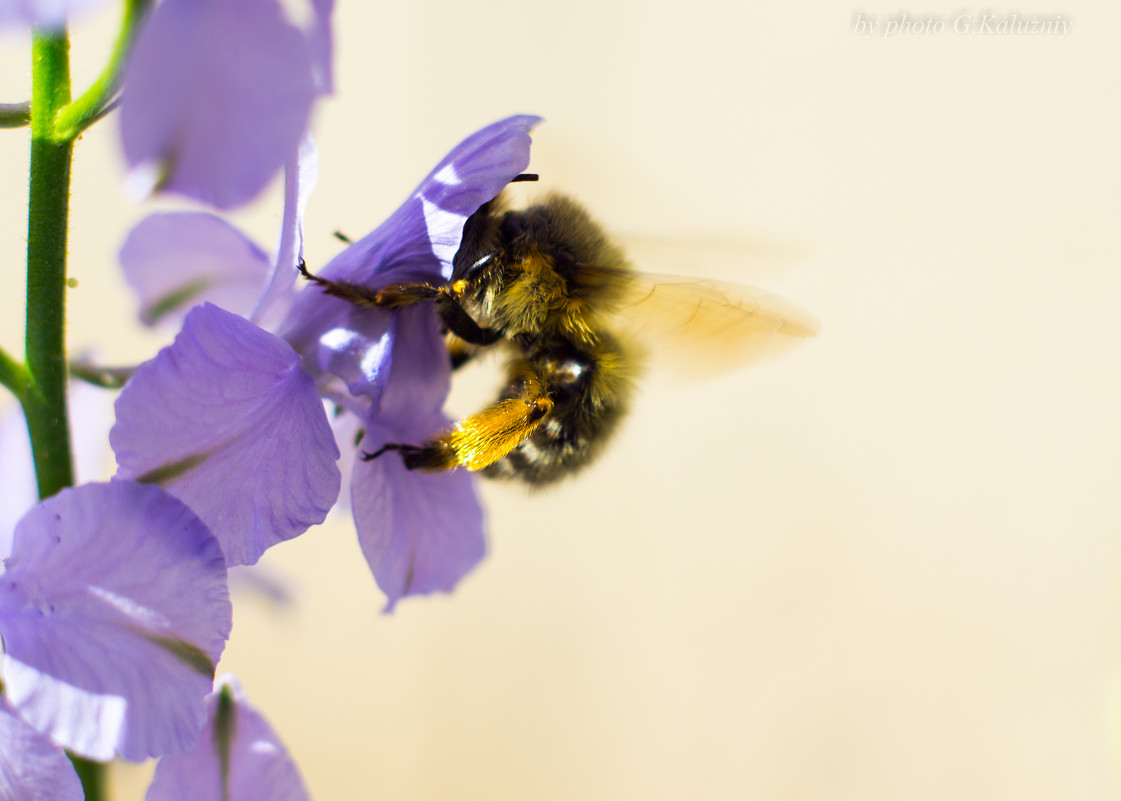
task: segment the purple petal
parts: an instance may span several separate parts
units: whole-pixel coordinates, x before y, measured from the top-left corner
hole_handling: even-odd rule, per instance
[[[124,152],[136,183],[146,174],[159,188],[182,194],[226,210],[255,198],[295,149],[305,130],[316,91],[313,75],[312,47],[307,37],[286,20],[276,0],[165,0],[154,8],[136,43],[127,65],[121,119]]]
[[[461,240],[464,221],[483,204],[494,197],[529,164],[530,129],[541,120],[534,116],[515,116],[488,126],[457,145],[394,213],[374,231],[344,250],[321,271],[323,277],[360,283],[375,289],[394,282],[443,280],[451,276],[452,260]],[[345,301],[325,296],[317,287],[308,287],[298,298],[281,329],[281,334],[303,353],[313,352],[318,339],[326,332],[339,329],[361,332],[371,339],[378,339],[377,329],[384,330],[383,312],[360,309]]]
[[[393,323],[395,332],[393,354],[389,378],[378,406],[379,419],[382,423],[404,429],[414,429],[419,424],[425,424],[441,410],[450,388],[451,374],[451,362],[438,317],[432,307],[416,307],[400,311]]]
[[[270,275],[250,318],[254,322],[271,328],[280,321],[297,294],[295,288],[298,275],[298,266],[303,254],[303,220],[309,197],[318,177],[318,152],[310,134],[305,134],[297,150],[285,164],[285,189],[283,218],[277,258]]]
[[[84,15],[105,4],[105,0],[1,0],[0,5],[0,25],[8,25],[49,29],[58,29],[64,27],[69,19]]]
[[[6,700],[0,699],[0,797],[7,799],[36,799],[40,801],[81,801],[84,797],[80,780],[65,752],[19,718]]]
[[[396,453],[389,453],[370,461],[356,461],[353,475],[351,499],[360,545],[378,584],[387,597],[386,612],[391,612],[401,597],[452,591],[459,580],[479,563],[486,554],[482,509],[475,492],[475,477],[464,471],[434,474],[407,470]],[[372,424],[361,446],[367,451],[375,450],[386,442],[418,442],[446,427],[450,421],[438,414],[424,424],[407,429],[387,429]]]
[[[210,302],[245,317],[255,304],[272,266],[271,259],[239,230],[221,218],[205,212],[154,213],[146,217],[132,229],[120,251],[120,259],[127,281],[141,300],[141,319],[149,325],[170,320],[178,325],[189,309],[202,302]]]
[[[333,34],[331,22],[335,0],[312,0],[315,19],[310,35],[314,55],[313,60],[318,91],[322,94],[329,94],[334,91],[333,80]]]
[[[192,310],[175,342],[137,370],[116,401],[117,421],[109,436],[119,464],[118,477],[156,481],[192,507],[216,534],[231,565],[255,563],[268,547],[296,536],[324,519],[337,497],[341,479],[336,463],[339,453],[313,381],[298,367],[298,356],[283,340],[216,306],[205,304]]]
[[[162,757],[157,767],[145,801],[256,801],[263,798],[272,801],[306,801],[309,797],[298,769],[278,736],[265,719],[248,701],[238,682],[231,676],[223,676],[218,683],[218,689],[207,698],[208,720],[196,747],[186,753]]]
[[[116,480],[108,484],[89,484],[63,491],[33,508],[17,525],[12,553],[0,582],[0,628],[5,642],[4,677],[7,696],[26,721],[56,742],[88,758],[107,761],[117,752],[134,761],[187,747],[194,742],[205,719],[204,698],[231,627],[226,568],[218,542],[190,509],[158,487]]]
[[[320,342],[320,360],[328,370],[345,381],[351,394],[369,397],[377,409],[386,403],[382,395],[390,385],[395,387],[385,414],[427,419],[440,410],[450,387],[450,361],[438,318],[432,306],[420,306],[401,310],[393,315],[378,315],[375,319],[386,326],[378,338],[371,338],[366,333],[339,329],[325,333]]]
[[[541,121],[541,117],[522,115],[505,119],[480,130],[462,142],[447,155],[418,188],[417,195],[422,202],[425,221],[434,252],[441,262],[443,279],[451,278],[452,260],[459,247],[465,220],[481,206],[499,194],[511,180],[525,169],[529,162],[531,140],[528,132]]]
[[[361,331],[338,328],[324,333],[319,342],[317,365],[345,381],[350,393],[355,396],[365,394],[377,404],[392,366],[395,325],[390,315],[371,315],[371,325],[364,326]]]

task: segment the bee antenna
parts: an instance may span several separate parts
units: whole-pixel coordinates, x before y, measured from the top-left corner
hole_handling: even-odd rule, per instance
[[[539,180],[539,175],[534,173],[521,173],[511,179],[509,183],[526,182],[535,182]]]

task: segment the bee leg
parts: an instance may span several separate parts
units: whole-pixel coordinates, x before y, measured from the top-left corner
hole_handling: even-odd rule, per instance
[[[480,470],[503,458],[529,437],[553,408],[553,402],[545,390],[544,383],[536,375],[524,377],[522,394],[517,397],[502,399],[476,414],[464,418],[443,434],[419,446],[389,442],[373,453],[363,453],[361,458],[366,461],[377,458],[388,451],[400,451],[405,468],[436,472],[462,467],[472,471]]]
[[[437,458],[442,456],[428,445],[418,446],[399,443],[387,443],[374,452],[362,452],[359,457],[364,461],[370,461],[377,458],[390,451],[395,451],[399,452],[407,469],[423,469],[437,471],[451,469],[456,466],[455,461],[444,464],[445,459]]]
[[[364,308],[394,309],[425,301],[434,300],[441,296],[441,289],[424,283],[405,283],[392,285],[376,290],[354,283],[325,279],[310,273],[302,258],[297,267],[304,278],[321,287],[325,294],[342,299]]]
[[[363,308],[395,309],[426,301],[435,301],[442,321],[448,329],[472,345],[489,345],[503,337],[500,331],[481,327],[460,305],[455,295],[460,287],[434,286],[424,283],[403,283],[390,285],[376,290],[354,283],[324,279],[309,272],[302,258],[298,266],[300,273],[308,280],[322,288],[325,294],[345,300]]]
[[[501,331],[480,326],[462,307],[454,296],[445,290],[440,292],[436,300],[437,310],[443,323],[447,329],[468,345],[483,346],[490,345],[502,338]]]

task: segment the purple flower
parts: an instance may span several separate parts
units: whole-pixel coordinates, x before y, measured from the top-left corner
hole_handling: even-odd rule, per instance
[[[252,312],[271,267],[272,259],[228,222],[212,214],[200,212],[150,214],[133,228],[123,246],[120,255],[126,279],[142,302],[140,317],[145,324],[154,325],[171,319],[181,324],[184,311],[205,300],[246,317]],[[192,249],[172,249],[166,244],[176,236],[191,239]]]
[[[183,479],[214,488],[230,480],[223,462],[184,462],[191,454],[181,428],[190,414],[202,414],[206,422],[198,428],[217,429],[234,410],[221,400],[229,383],[256,369],[257,359],[237,360],[233,355],[275,339],[277,353],[286,340],[296,351],[301,368],[344,413],[341,428],[351,432],[343,446],[352,452],[354,424],[345,420],[355,414],[365,431],[362,448],[369,452],[385,441],[421,441],[449,423],[441,411],[450,381],[450,364],[435,310],[427,304],[392,314],[375,309],[361,309],[307,286],[296,296],[290,288],[295,270],[280,264],[271,291],[276,301],[265,308],[289,307],[276,337],[248,324],[237,326],[211,306],[203,315],[192,311],[192,336],[180,338],[159,357],[170,365],[185,361],[197,366],[187,384],[173,382],[179,368],[141,369],[121,394],[113,448],[128,441],[147,449],[154,462],[165,453],[164,465],[181,465]],[[387,611],[403,596],[450,590],[486,553],[481,511],[469,473],[434,475],[405,470],[398,459],[385,458],[369,462],[356,461],[351,477],[352,506],[362,547],[380,586],[388,597]],[[530,130],[540,118],[519,115],[488,126],[454,148],[395,213],[373,232],[344,250],[320,272],[324,277],[359,282],[373,288],[404,280],[441,281],[449,278],[466,219],[529,165]],[[177,265],[195,264],[173,286],[198,285],[214,257],[211,238],[200,249],[195,226],[166,230],[162,249],[176,254]],[[292,406],[290,401],[267,403],[268,389],[259,396],[260,408],[246,410],[243,429],[264,433],[273,423],[263,415]],[[298,460],[252,462],[271,476],[298,469]],[[209,493],[196,493],[188,500],[205,521],[226,515],[209,512]],[[305,394],[303,423],[288,426],[287,437],[298,436],[299,425],[321,425],[326,413],[312,414]],[[240,243],[235,248],[247,259],[237,275],[261,269],[252,248]],[[128,274],[157,267],[158,259],[131,265],[131,247],[121,254]],[[261,445],[243,446],[233,434],[224,441],[239,451],[243,465]],[[189,296],[164,286],[141,300],[148,307],[161,295]],[[124,474],[135,475],[159,465],[146,462],[129,467]],[[159,280],[131,278],[133,286],[157,286]],[[212,522],[225,547],[231,547],[217,522]],[[211,358],[210,348],[227,355]]]
[[[294,151],[307,127],[313,101],[330,84],[330,2],[314,1],[315,24],[308,34],[287,21],[278,0],[164,0],[152,10],[128,59],[121,115],[122,143],[134,186],[146,190],[158,188],[187,196],[226,210],[254,199]]]
[[[84,796],[80,780],[64,751],[21,719],[5,699],[0,698],[0,796],[7,799],[39,799],[43,801],[82,801]]]
[[[0,629],[5,647],[3,670],[6,697],[26,722],[58,744],[91,759],[108,760],[118,753],[132,761],[186,748],[194,743],[205,720],[203,702],[232,625],[226,568],[217,540],[190,509],[158,487],[123,481],[69,488],[35,506],[18,524],[0,583]]]
[[[187,752],[163,757],[157,767],[145,801],[254,801],[265,798],[275,801],[306,801],[309,797],[298,770],[278,736],[261,714],[250,704],[236,679],[228,674],[216,681],[216,691],[207,697],[207,721],[197,745]]]
[[[322,522],[338,496],[341,476],[335,463],[340,455],[312,378],[300,369],[298,355],[285,341],[210,303],[192,309],[174,343],[139,368],[116,401],[117,421],[109,437],[118,462],[117,477],[157,482],[192,507],[218,537],[229,565],[254,564],[268,547],[302,533],[310,526]]]

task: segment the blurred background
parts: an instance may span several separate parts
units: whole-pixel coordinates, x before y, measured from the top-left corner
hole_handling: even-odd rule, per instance
[[[780,361],[702,384],[650,380],[616,443],[592,470],[546,494],[486,483],[491,555],[451,596],[406,600],[388,617],[345,514],[266,555],[264,563],[290,585],[293,602],[279,606],[252,594],[236,596],[234,633],[219,670],[235,672],[288,745],[316,799],[807,799],[874,800],[1116,798],[1119,747],[1121,449],[1119,61],[1120,9],[1102,1],[994,6],[733,2],[367,3],[338,2],[336,91],[314,118],[322,171],[307,217],[307,261],[320,266],[342,247],[330,233],[365,234],[391,211],[451,146],[479,127],[513,113],[540,113],[531,166],[547,187],[577,195],[610,229],[634,241],[640,268],[753,283],[797,302],[821,319],[822,335]],[[115,119],[90,130],[75,152],[69,342],[114,364],[146,360],[173,332],[140,332],[115,256],[128,228],[146,212],[177,205],[125,199]],[[0,132],[0,343],[20,351],[25,228],[26,130]],[[955,17],[1014,14],[1074,22],[1067,35],[955,35]],[[76,27],[76,86],[96,75],[116,23],[112,11]],[[0,101],[27,97],[28,48],[11,34],[0,40]],[[277,187],[236,218],[267,248],[276,241],[282,205]],[[465,375],[448,411],[471,411],[499,380],[493,369]],[[904,15],[944,21],[942,34],[882,34]],[[117,768],[121,798],[141,798],[150,766]],[[882,23],[874,36],[855,31],[857,16]]]

